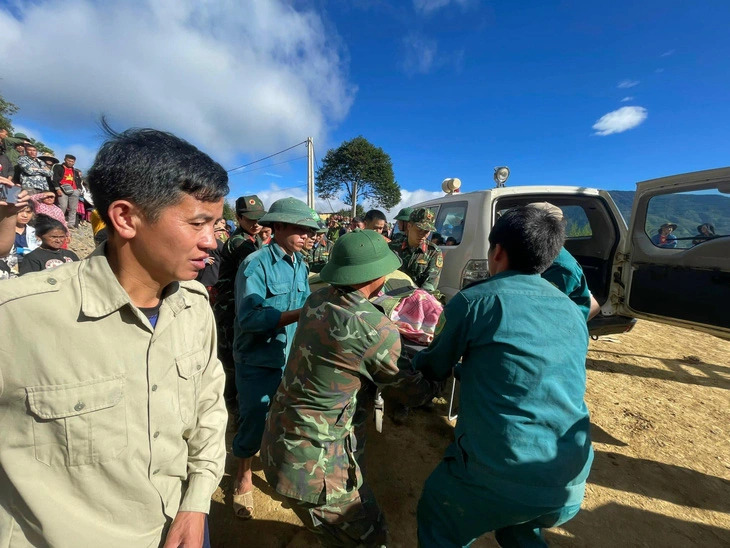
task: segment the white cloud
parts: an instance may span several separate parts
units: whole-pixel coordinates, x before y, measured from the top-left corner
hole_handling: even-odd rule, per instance
[[[639,81],[626,79],[619,82],[619,83],[617,87],[621,89],[625,89],[634,87],[639,84]]]
[[[670,56],[674,54],[676,50],[674,49],[670,49],[672,50],[665,51],[665,52],[661,54],[661,57],[666,57]]]
[[[628,102],[633,100],[635,98],[632,96],[627,96],[623,98],[622,97],[621,102]]]
[[[429,73],[435,64],[438,46],[436,41],[415,34],[411,34],[402,39],[405,50],[402,66],[407,74],[425,74]]]
[[[656,70],[655,68],[655,73],[662,73],[666,70],[663,68],[657,68]]]
[[[428,14],[439,9],[449,6],[451,4],[457,5],[463,8],[468,7],[473,4],[472,0],[413,0],[413,4],[416,11],[426,14]]]
[[[4,74],[13,76],[3,80],[3,95],[22,108],[21,114],[55,128],[84,124],[87,128],[102,112],[107,114],[113,127],[150,126],[170,130],[198,144],[224,161],[241,151],[251,154],[269,152],[311,136],[324,141],[328,130],[345,118],[353,101],[355,89],[347,80],[346,53],[332,29],[313,11],[297,11],[285,0],[250,0],[243,5],[233,0],[198,2],[191,0],[134,0],[122,3],[87,0],[43,0],[23,3],[20,18],[15,18],[7,8],[0,8],[0,28],[4,29],[0,49]]]
[[[264,173],[267,177],[268,176],[276,178],[283,178],[283,176],[278,174],[272,173],[267,171]]]
[[[645,108],[637,106],[625,106],[604,115],[592,126],[596,131],[595,135],[604,136],[623,132],[636,127],[645,121],[649,113]]]

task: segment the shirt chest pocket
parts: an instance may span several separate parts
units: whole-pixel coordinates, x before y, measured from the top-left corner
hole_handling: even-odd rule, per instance
[[[183,354],[175,359],[178,373],[178,389],[180,416],[183,423],[188,424],[196,414],[197,401],[200,392],[201,374],[206,364],[206,352],[202,349]]]
[[[29,409],[32,415],[35,459],[49,466],[76,466],[106,462],[118,458],[127,447],[128,439],[124,391],[125,378],[121,375],[109,378],[70,384],[27,387],[26,391]]]

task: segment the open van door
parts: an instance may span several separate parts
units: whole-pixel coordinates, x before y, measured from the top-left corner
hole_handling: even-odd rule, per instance
[[[730,340],[730,167],[674,176],[638,183],[627,238],[621,245],[614,268],[614,302],[620,314],[701,330]]]

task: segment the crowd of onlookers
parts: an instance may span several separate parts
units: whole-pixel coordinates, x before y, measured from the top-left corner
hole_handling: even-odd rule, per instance
[[[67,153],[62,161],[51,155],[39,155],[36,145],[23,133],[10,134],[7,128],[0,128],[0,177],[5,188],[11,185],[22,190],[23,205],[16,216],[15,241],[8,255],[0,258],[0,279],[11,277],[56,266],[64,262],[78,260],[76,254],[67,249],[71,239],[71,229],[91,220],[94,209],[93,199],[85,182],[81,171],[75,167],[76,157]]]

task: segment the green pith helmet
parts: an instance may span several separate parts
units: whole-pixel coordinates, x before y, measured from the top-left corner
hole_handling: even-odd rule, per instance
[[[310,209],[312,217],[312,219],[318,224],[317,233],[322,233],[327,231],[327,228],[320,216],[314,209]]]
[[[417,208],[410,214],[409,222],[414,224],[422,230],[435,231],[435,214],[431,210],[424,208]]]
[[[409,221],[411,213],[413,212],[413,208],[409,207],[407,207],[400,210],[395,218],[395,220],[405,221]]]
[[[343,235],[338,238],[329,255],[329,260],[320,273],[320,279],[333,285],[351,285],[365,283],[387,275],[398,269],[402,264],[400,259],[389,247],[382,235],[371,230],[357,230]]]
[[[273,223],[278,222],[291,224],[319,230],[319,226],[317,222],[313,217],[313,212],[305,203],[300,200],[290,197],[275,201],[270,207],[268,212],[259,220],[259,224],[266,226],[273,226]]]

